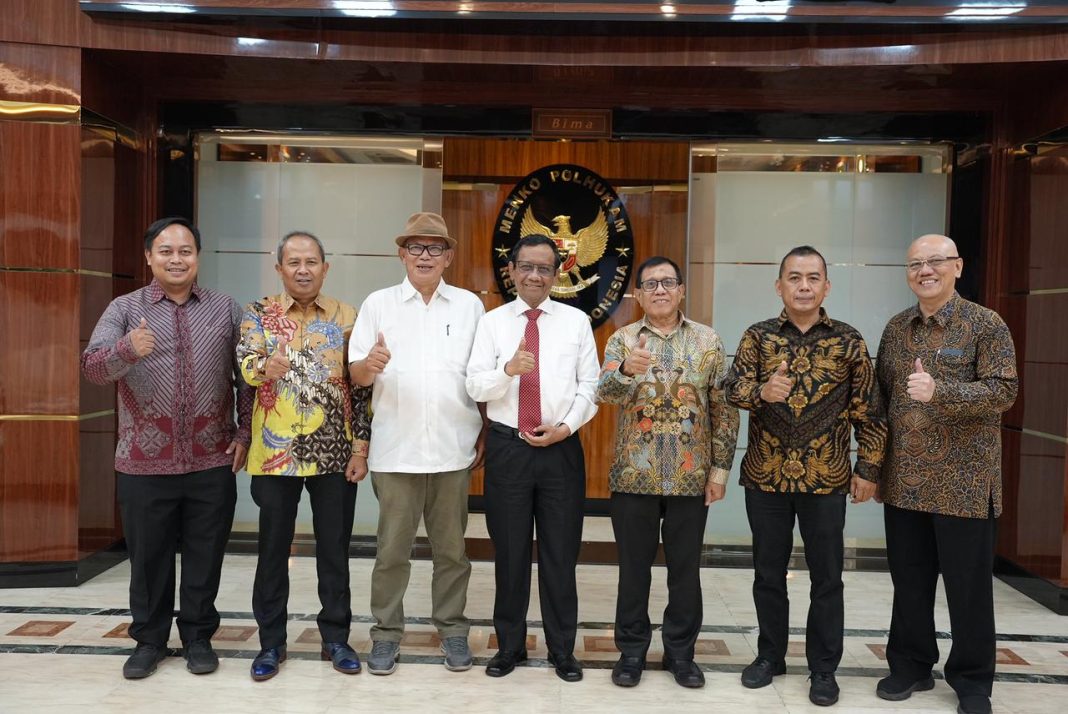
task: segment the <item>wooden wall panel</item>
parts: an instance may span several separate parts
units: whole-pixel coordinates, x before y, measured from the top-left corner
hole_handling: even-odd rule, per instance
[[[78,423],[74,421],[0,421],[0,562],[73,561],[77,556],[78,481]]]
[[[78,265],[78,236],[80,169],[80,128],[76,126],[17,121],[0,121],[0,260],[0,267],[76,269]]]
[[[76,415],[78,411],[78,361],[79,299],[78,276],[72,273],[47,273],[0,271],[0,324],[4,325],[4,338],[0,345],[0,415]]]
[[[114,461],[116,437],[116,418],[113,413],[79,422],[78,482],[79,486],[78,511],[78,539],[79,557],[84,558],[111,546],[122,538],[121,523],[117,506]]]
[[[496,218],[515,181],[538,168],[553,163],[575,163],[583,165],[612,182],[617,191],[626,183],[647,188],[620,194],[632,224],[635,247],[635,267],[645,258],[655,254],[665,255],[684,266],[686,257],[687,215],[687,192],[683,190],[652,190],[650,184],[686,184],[690,153],[686,143],[630,142],[565,142],[447,139],[444,144],[443,171],[446,181],[464,180],[490,183],[484,187],[445,188],[442,213],[460,243],[453,264],[446,273],[446,281],[481,294],[488,311],[504,301],[498,292],[493,271],[491,239]],[[608,497],[608,471],[614,455],[616,416],[614,407],[602,406],[594,419],[579,431],[586,455],[588,498]],[[625,297],[610,318],[595,331],[599,358],[603,357],[604,346],[613,331],[640,318],[640,310],[634,298]],[[472,473],[472,494],[482,493],[482,470]]]
[[[81,104],[80,63],[80,50],[72,47],[58,47],[0,42],[0,100],[69,105]],[[7,15],[7,7],[0,16]]]

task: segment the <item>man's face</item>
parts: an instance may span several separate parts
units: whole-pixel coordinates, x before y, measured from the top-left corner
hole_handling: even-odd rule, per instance
[[[678,280],[674,268],[669,264],[663,263],[645,269],[640,277],[637,291],[639,304],[647,317],[657,320],[673,319],[678,312],[685,293],[685,285],[680,283],[675,287],[671,289],[666,288],[658,282],[653,291],[646,291],[644,286],[647,281]]]
[[[818,311],[830,289],[830,282],[826,276],[824,265],[820,257],[815,255],[801,256],[794,255],[786,260],[780,277],[775,284],[777,293],[781,298],[789,313],[799,316],[808,316]]]
[[[183,225],[173,224],[164,229],[152,242],[150,251],[145,251],[145,257],[154,277],[164,288],[179,291],[190,288],[196,280],[199,262],[199,256],[192,232]]]
[[[444,271],[451,263],[453,257],[453,253],[445,239],[434,237],[413,237],[406,240],[404,247],[398,249],[399,256],[406,269],[408,280],[415,286],[436,286],[440,281]],[[429,251],[442,248],[443,252],[437,256],[432,256]],[[411,249],[423,251],[417,256],[412,254]]]
[[[949,300],[955,289],[955,283],[962,273],[963,261],[956,257],[956,250],[954,245],[941,236],[925,236],[913,242],[908,251],[906,260],[907,280],[910,288],[919,299],[927,302],[942,303]],[[929,261],[933,260],[937,263],[944,258],[940,265],[932,266]]]
[[[515,263],[509,263],[509,273],[517,289],[518,296],[529,306],[536,307],[548,297],[556,276],[556,254],[547,244],[521,247]]]
[[[316,241],[304,236],[295,236],[287,241],[283,248],[281,264],[275,266],[281,278],[286,292],[295,300],[302,303],[312,302],[319,294],[330,265],[322,259]]]

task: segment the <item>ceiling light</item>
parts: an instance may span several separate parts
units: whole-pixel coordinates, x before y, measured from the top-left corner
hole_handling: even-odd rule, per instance
[[[736,0],[732,15],[730,19],[736,21],[782,21],[786,19],[792,0]]]
[[[387,17],[397,14],[393,3],[387,0],[379,1],[334,0],[333,7],[344,15],[354,17]]]

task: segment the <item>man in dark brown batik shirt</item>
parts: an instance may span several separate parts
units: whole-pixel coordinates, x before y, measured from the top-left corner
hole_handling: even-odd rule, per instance
[[[759,626],[758,657],[742,672],[742,685],[753,689],[770,684],[774,675],[784,673],[789,626],[786,574],[792,550],[795,517],[799,524],[812,583],[806,635],[806,653],[811,676],[810,701],[823,706],[835,704],[840,693],[834,675],[842,657],[844,617],[842,569],[846,493],[851,494],[855,504],[873,497],[886,443],[886,424],[869,354],[861,334],[849,325],[829,318],[821,305],[830,288],[823,256],[807,245],[792,249],[782,261],[776,288],[785,305],[781,316],[752,325],[744,334],[725,385],[728,402],[750,412],[747,450],[741,466],[741,483],[746,489],[746,509],[753,535],[754,581],[753,592]],[[850,429],[858,442],[856,466],[850,464]]]
[[[943,575],[954,641],[944,668],[945,680],[957,693],[961,712],[989,712],[995,661],[995,636],[992,585],[992,570],[996,518],[1001,514],[1000,415],[1013,405],[1018,387],[1014,347],[1007,326],[995,312],[959,297],[954,288],[964,266],[953,241],[942,235],[924,235],[912,243],[907,254],[907,280],[919,303],[892,318],[883,332],[877,359],[878,380],[889,409],[890,441],[880,483],[885,512],[888,562],[895,590],[887,654],[891,675],[878,683],[877,694],[887,700],[901,700],[935,685],[930,673],[939,656],[932,615],[938,574]]]

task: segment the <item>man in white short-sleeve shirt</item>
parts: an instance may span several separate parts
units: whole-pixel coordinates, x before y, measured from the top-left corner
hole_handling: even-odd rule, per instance
[[[372,674],[387,675],[396,669],[404,626],[403,599],[410,576],[410,553],[421,517],[433,550],[432,621],[441,637],[446,669],[459,672],[471,668],[472,656],[468,644],[469,622],[464,614],[471,567],[465,553],[469,469],[481,462],[483,450],[483,421],[478,407],[465,388],[466,368],[477,324],[485,309],[475,294],[446,284],[441,276],[453,257],[456,240],[449,235],[443,217],[432,213],[416,213],[408,220],[404,233],[396,238],[399,256],[408,274],[402,283],[370,294],[358,312],[349,346],[350,375],[355,385],[373,385],[372,408],[373,433],[367,460],[379,506],[376,560],[372,575],[371,610],[376,622],[371,628],[372,650],[366,666]]]

